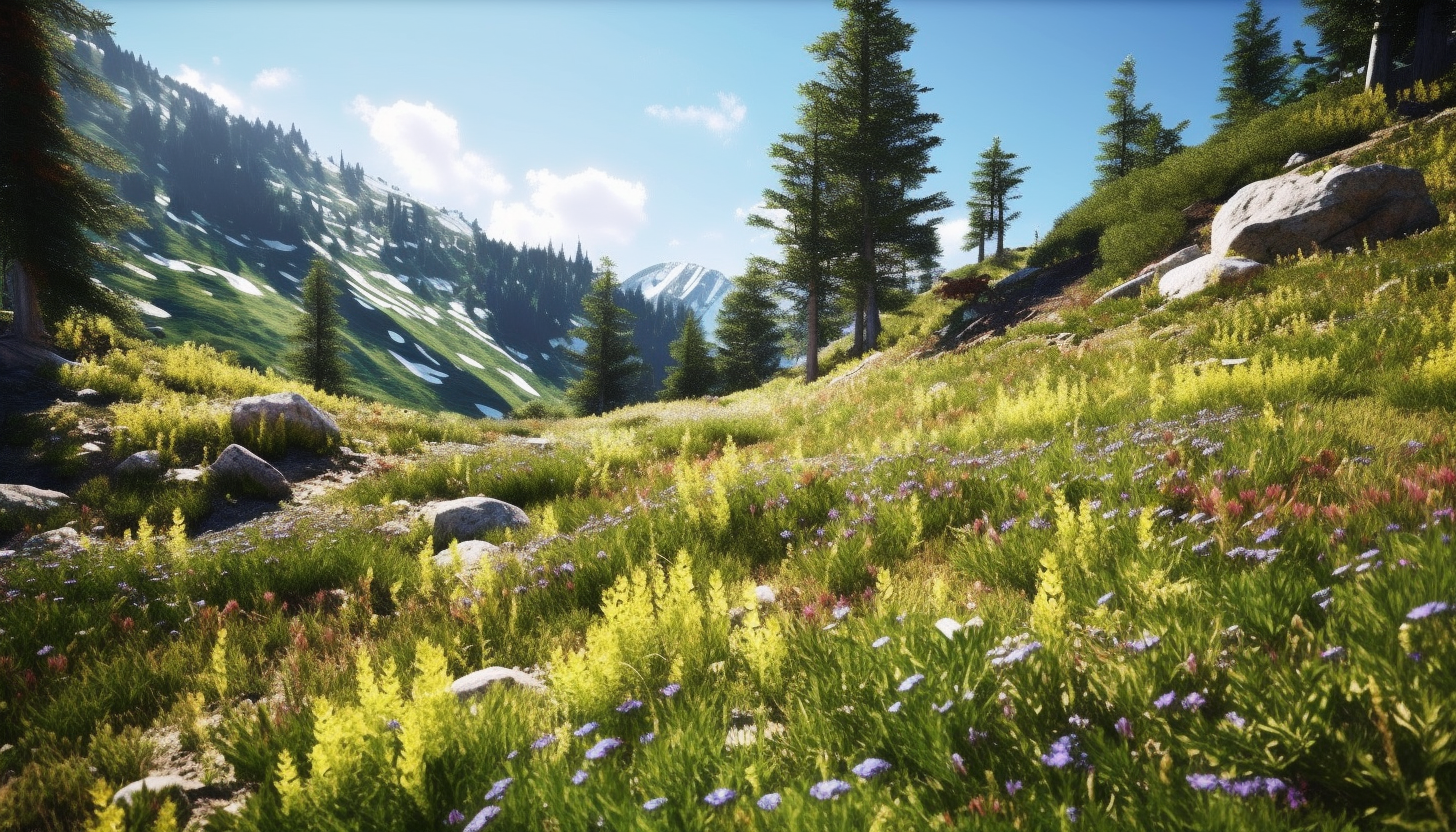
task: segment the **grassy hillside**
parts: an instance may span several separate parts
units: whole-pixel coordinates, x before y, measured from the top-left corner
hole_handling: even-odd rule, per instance
[[[958,351],[917,358],[957,309],[926,295],[885,326],[890,348],[868,365],[842,360],[814,386],[786,378],[721,400],[632,407],[598,419],[501,425],[544,434],[544,445],[478,434],[463,420],[431,437],[489,443],[480,449],[402,457],[278,525],[189,545],[183,536],[94,542],[70,557],[7,556],[0,568],[0,718],[1,828],[153,828],[147,810],[104,808],[112,789],[142,774],[191,760],[238,809],[209,816],[209,829],[455,828],[476,817],[504,829],[1444,829],[1456,818],[1456,578],[1451,541],[1456,495],[1450,434],[1456,399],[1456,232],[1445,119],[1398,129],[1364,152],[1424,167],[1446,222],[1412,239],[1283,261],[1243,287],[1224,286],[1161,307],[1153,296],[1067,310]],[[506,550],[497,569],[437,568],[424,524],[392,537],[376,529],[412,504],[478,492],[520,504],[533,520],[527,531],[492,538]],[[150,402],[192,382],[159,352],[104,360],[108,382]],[[549,693],[498,687],[467,704],[447,693],[451,678],[491,665],[538,668]],[[437,423],[333,400],[349,433],[381,446]],[[272,382],[194,358],[221,389],[190,391],[178,411]],[[117,405],[106,418],[141,418]]]

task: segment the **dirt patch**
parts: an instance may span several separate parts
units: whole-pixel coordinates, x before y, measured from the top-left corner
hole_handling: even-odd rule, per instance
[[[1078,300],[1068,294],[1068,289],[1086,278],[1093,271],[1096,254],[1090,253],[1048,267],[1007,289],[999,290],[994,286],[977,302],[961,308],[940,336],[934,348],[934,352],[952,351],[978,343],[1001,334],[1011,327],[1077,304]]]

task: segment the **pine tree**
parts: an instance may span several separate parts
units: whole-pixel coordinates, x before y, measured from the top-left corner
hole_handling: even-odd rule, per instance
[[[1366,89],[1389,84],[1392,63],[1398,58],[1412,66],[1410,80],[1432,81],[1449,65],[1453,57],[1447,41],[1456,15],[1456,5],[1447,0],[1302,0],[1311,11],[1304,21],[1319,34],[1319,51],[1325,71],[1319,75],[1331,77],[1365,66]]]
[[[349,369],[343,357],[344,346],[342,330],[345,322],[336,305],[338,291],[333,285],[333,269],[323,258],[315,258],[301,286],[304,311],[292,336],[293,348],[289,358],[291,372],[318,390],[337,395],[345,392],[349,382]]]
[[[1189,123],[1187,119],[1172,129],[1164,128],[1161,116],[1153,111],[1151,104],[1138,105],[1136,101],[1136,66],[1132,56],[1127,56],[1120,66],[1107,95],[1109,102],[1108,110],[1113,120],[1099,129],[1099,134],[1107,138],[1099,144],[1097,185],[1120,179],[1138,168],[1152,166],[1182,148],[1181,135]]]
[[[1002,150],[1000,137],[996,136],[990,148],[980,154],[980,160],[970,182],[972,197],[967,206],[970,211],[970,229],[966,237],[964,250],[972,250],[972,240],[979,250],[978,262],[984,260],[984,242],[994,235],[996,241],[996,258],[1003,256],[1005,232],[1009,224],[1020,216],[1020,212],[1007,213],[1007,203],[1021,197],[1014,192],[1023,182],[1028,166],[1015,167],[1016,154]]]
[[[843,227],[836,233],[854,253],[847,269],[855,284],[855,353],[878,348],[880,300],[887,290],[903,286],[902,273],[881,261],[883,246],[897,246],[911,262],[923,262],[921,255],[938,256],[937,218],[921,221],[920,215],[952,206],[943,193],[911,196],[937,168],[930,164],[929,153],[942,142],[931,133],[940,116],[919,110],[919,96],[931,90],[916,84],[913,71],[903,66],[900,55],[909,49],[915,27],[900,19],[886,0],[836,0],[835,6],[845,14],[840,29],[823,34],[808,50],[824,67],[821,74],[828,140],[826,157],[834,177],[842,183],[836,195]]]
[[[105,314],[125,324],[135,323],[135,315],[123,298],[91,281],[96,263],[117,260],[102,242],[136,220],[134,212],[117,198],[109,186],[86,173],[85,165],[119,171],[126,167],[120,156],[67,127],[64,101],[58,89],[62,81],[101,100],[116,102],[112,89],[72,57],[73,48],[64,31],[104,31],[112,24],[109,15],[89,10],[73,0],[11,0],[0,5],[0,135],[0,265],[8,285],[8,299],[14,314],[11,336],[32,344],[49,340],[45,320],[55,321],[76,310]]]
[[[748,216],[748,224],[776,231],[775,241],[784,251],[782,263],[763,262],[749,270],[776,273],[779,288],[801,310],[806,339],[805,381],[810,384],[818,378],[818,352],[823,340],[822,325],[837,283],[829,268],[838,251],[831,235],[831,209],[835,203],[825,148],[828,141],[823,87],[811,81],[800,86],[801,102],[798,123],[801,132],[781,135],[780,140],[770,147],[770,156],[777,160],[774,168],[780,175],[780,190],[765,189],[762,196],[766,209],[783,212],[784,218],[777,222],[765,215],[753,213]]]
[[[679,337],[669,347],[669,352],[676,365],[669,370],[657,398],[663,401],[700,398],[711,394],[717,386],[716,368],[697,315],[689,310],[683,322]]]
[[[782,351],[780,345],[782,334],[777,321],[778,308],[772,296],[773,277],[751,262],[745,274],[734,281],[734,287],[724,299],[718,318],[715,334],[720,346],[717,356],[717,373],[721,391],[725,394],[758,386],[768,380],[778,369]]]
[[[581,369],[581,376],[568,386],[566,397],[581,415],[599,415],[628,403],[631,399],[642,364],[638,351],[632,340],[632,316],[616,304],[617,281],[610,258],[602,257],[601,271],[593,281],[589,293],[581,300],[586,324],[571,331],[570,335],[585,342],[583,349],[568,351],[569,359]]]
[[[1247,0],[1246,8],[1235,20],[1232,49],[1224,58],[1224,85],[1219,89],[1218,100],[1225,104],[1225,110],[1215,117],[1215,125],[1221,130],[1238,125],[1280,103],[1288,90],[1292,66],[1282,51],[1277,17],[1264,20],[1261,0]]]

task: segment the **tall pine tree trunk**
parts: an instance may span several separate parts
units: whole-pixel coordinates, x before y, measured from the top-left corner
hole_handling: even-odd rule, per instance
[[[1447,67],[1450,59],[1447,46],[1448,35],[1451,27],[1442,13],[1443,0],[1425,0],[1419,11],[1413,60],[1414,80],[1429,82],[1436,79]]]
[[[820,337],[819,330],[819,311],[818,282],[817,277],[811,277],[807,306],[807,336],[805,370],[805,383],[813,383],[819,377],[818,354]]]
[[[984,227],[979,230],[978,237],[978,255],[977,264],[984,262],[985,256],[986,233]]]
[[[856,292],[855,305],[853,320],[853,334],[851,356],[856,358],[864,354],[865,340],[865,315],[864,294],[862,290]]]
[[[878,349],[878,337],[880,329],[880,319],[877,298],[877,292],[875,284],[870,282],[868,289],[865,315],[866,321],[865,327],[866,333],[865,339],[867,351],[873,351]]]
[[[13,320],[10,332],[12,337],[34,344],[44,344],[49,342],[49,335],[45,327],[41,313],[36,283],[18,259],[12,259],[4,277],[8,283],[13,315]]]
[[[1005,214],[1005,208],[1004,203],[999,206],[999,218],[996,224],[997,239],[996,252],[995,256],[999,260],[1002,256],[1004,252]]]
[[[1383,86],[1387,84],[1390,59],[1390,38],[1386,20],[1385,4],[1377,1],[1377,15],[1371,41],[1371,46],[1367,62],[1365,88],[1368,92],[1378,85]]]

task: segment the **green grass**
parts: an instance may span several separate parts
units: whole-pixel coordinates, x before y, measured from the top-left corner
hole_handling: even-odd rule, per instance
[[[1444,829],[1456,813],[1456,612],[1426,604],[1456,604],[1456,470],[1451,445],[1456,383],[1456,221],[1404,241],[1281,262],[1253,281],[1160,306],[1151,298],[1065,309],[1055,331],[1075,333],[1072,344],[1047,344],[1048,324],[1033,322],[954,354],[923,355],[955,306],[926,295],[885,321],[885,354],[850,378],[846,359],[812,386],[787,378],[718,400],[635,406],[600,418],[490,424],[507,431],[548,430],[545,446],[505,441],[474,422],[443,422],[356,400],[329,400],[349,435],[407,449],[428,435],[485,446],[447,457],[412,457],[330,496],[323,523],[188,546],[182,537],[95,540],[71,556],[8,558],[0,576],[0,770],[0,829],[152,828],[145,812],[98,811],[93,801],[149,767],[155,732],[171,728],[188,750],[220,754],[249,795],[239,814],[214,814],[209,829],[438,828],[498,805],[492,829],[1062,829],[1232,829]],[[88,372],[172,415],[179,457],[208,435],[209,407],[243,390],[280,383],[197,350],[183,354],[133,346]],[[523,506],[533,526],[491,536],[507,553],[500,566],[462,576],[429,560],[441,545],[421,523],[392,538],[372,530],[410,503],[480,492]],[[453,677],[490,665],[537,667],[550,693],[504,688],[463,704],[445,690]],[[1448,163],[1444,132],[1423,125],[1395,152],[1424,167]],[[849,784],[836,800],[812,796],[828,780]],[[871,757],[889,766],[869,779],[853,772]],[[717,788],[737,793],[719,807],[704,801]],[[754,805],[770,792],[782,797],[774,812]],[[1438,203],[1451,197],[1433,172]]]

